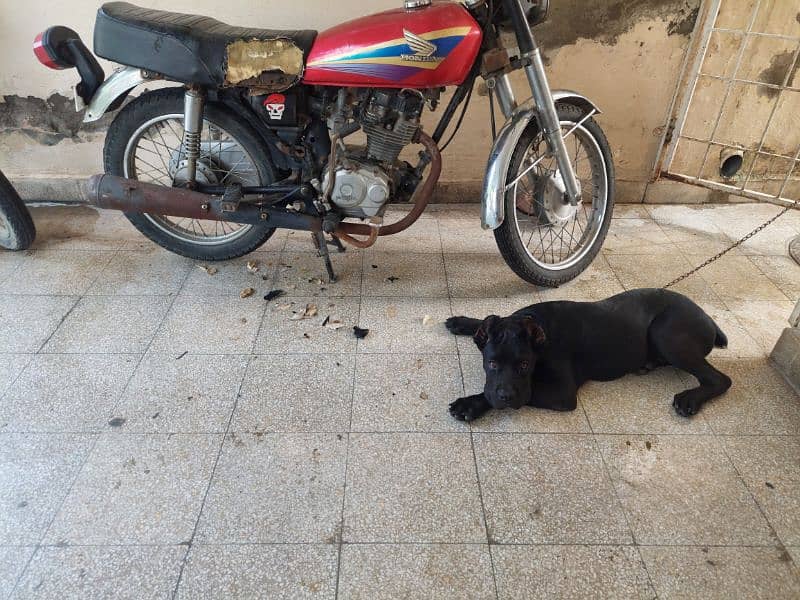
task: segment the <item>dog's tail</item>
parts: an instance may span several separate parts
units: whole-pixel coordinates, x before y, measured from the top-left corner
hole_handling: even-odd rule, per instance
[[[717,348],[725,349],[728,345],[728,339],[726,335],[714,321],[714,325],[716,332],[714,346]]]

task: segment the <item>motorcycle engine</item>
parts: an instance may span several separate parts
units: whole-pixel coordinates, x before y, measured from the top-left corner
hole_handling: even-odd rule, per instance
[[[378,215],[390,199],[396,186],[396,181],[399,176],[398,157],[403,148],[411,142],[419,127],[424,100],[420,93],[409,90],[374,90],[364,102],[360,117],[360,123],[367,140],[366,148],[356,154],[344,156],[337,160],[335,180],[330,199],[346,216],[364,218]],[[327,190],[330,174],[326,168],[322,186]]]

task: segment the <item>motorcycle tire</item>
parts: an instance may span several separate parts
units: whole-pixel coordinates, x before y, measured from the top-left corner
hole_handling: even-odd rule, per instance
[[[506,186],[517,183],[508,189],[504,198],[505,220],[494,232],[497,245],[505,261],[516,274],[526,281],[541,287],[557,287],[575,278],[589,266],[601,249],[611,222],[614,204],[614,169],[610,147],[600,126],[591,118],[580,123],[585,114],[579,107],[559,103],[556,107],[563,133],[576,128],[569,138],[565,139],[569,154],[571,148],[575,148],[575,165],[587,157],[588,177],[580,164],[576,174],[582,186],[582,201],[575,209],[573,220],[561,217],[569,214],[570,207],[547,199],[541,179],[558,171],[553,157],[526,171],[529,163],[536,162],[528,155],[532,148],[545,145],[540,127],[535,120],[530,123],[513,151]],[[563,256],[564,235],[572,237],[570,243],[577,242],[576,252],[567,251],[567,256]],[[537,230],[541,241],[535,252],[529,247]],[[522,202],[518,187],[529,187],[528,198]],[[578,142],[588,156],[579,158]],[[561,245],[557,257],[554,247],[559,236]],[[586,221],[587,231],[580,223],[582,216]],[[591,199],[588,192],[586,183],[591,183]],[[530,238],[523,229],[530,225]],[[590,198],[591,213],[585,209]]]
[[[4,174],[0,170],[0,247],[13,251],[20,251],[28,249],[33,244],[36,234],[35,226],[29,211],[14,188]]]
[[[124,214],[136,228],[153,242],[174,253],[198,260],[217,261],[241,257],[257,249],[273,235],[275,229],[264,224],[244,225],[223,222],[188,220],[192,230],[183,224],[187,219],[174,221],[160,215],[130,212]],[[157,143],[144,137],[149,130],[143,128],[171,125],[174,139],[179,139],[182,129],[174,132],[175,123],[183,123],[184,90],[180,88],[165,88],[142,94],[124,107],[109,126],[104,148],[104,166],[107,173],[123,177],[138,179],[132,168],[132,161],[138,160],[136,145],[141,138],[154,144],[148,151],[158,150]],[[253,185],[267,185],[275,180],[267,147],[252,128],[224,106],[209,102],[204,107],[203,137],[207,136],[210,128],[224,132],[248,156],[255,169]],[[175,154],[180,158],[180,149],[164,145],[170,153],[165,157],[151,158],[153,162],[163,164],[166,171],[158,182],[162,185],[172,184]],[[209,228],[213,226],[216,233],[222,225],[223,235],[208,236],[203,226],[203,222]],[[213,172],[214,164],[199,167],[198,172]],[[226,233],[226,226],[232,231]]]

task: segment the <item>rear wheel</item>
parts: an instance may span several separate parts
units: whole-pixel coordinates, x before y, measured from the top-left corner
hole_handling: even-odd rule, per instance
[[[572,132],[564,139],[581,191],[581,199],[575,207],[563,201],[564,185],[554,157],[547,157],[547,145],[538,124],[534,121],[526,129],[513,153],[506,185],[504,222],[494,232],[501,253],[507,263],[520,277],[533,284],[548,287],[556,287],[574,278],[586,269],[600,250],[610,224],[614,202],[614,173],[610,149],[600,126],[591,118],[581,122],[586,114],[572,105],[556,105],[563,135]]]
[[[32,244],[35,238],[35,228],[30,213],[23,203],[17,192],[1,171],[0,174],[0,248],[16,251],[28,249]]]
[[[127,105],[112,122],[106,139],[104,158],[106,172],[119,176],[170,187],[186,184],[186,162],[182,148],[183,130],[183,89],[168,88],[144,94]],[[238,182],[244,186],[265,185],[274,182],[274,174],[268,159],[268,150],[249,126],[220,106],[208,102],[205,107],[200,157],[197,164],[196,179],[200,183],[218,185]],[[142,213],[125,213],[132,224],[151,240],[170,251],[199,260],[224,260],[242,256],[258,248],[274,233],[274,229],[263,225],[246,225],[229,222],[194,219]]]

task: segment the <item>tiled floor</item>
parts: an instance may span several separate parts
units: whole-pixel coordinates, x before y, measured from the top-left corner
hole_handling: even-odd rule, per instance
[[[766,358],[800,292],[800,268],[785,255],[788,239],[800,231],[800,220],[793,213],[677,288],[702,304],[730,336],[732,346],[711,356],[736,382],[730,392],[689,421],[674,415],[669,403],[691,380],[671,369],[582,388],[578,411],[560,414],[531,410],[491,415],[469,426],[449,418],[447,403],[482,386],[480,358],[470,341],[449,336],[441,323],[451,314],[507,313],[533,302],[554,299],[598,299],[630,287],[663,285],[770,216],[776,209],[764,205],[619,207],[603,252],[583,277],[557,290],[535,290],[515,277],[498,256],[491,233],[480,231],[476,207],[435,207],[405,234],[381,241],[374,249],[333,256],[341,281],[327,284],[305,234],[281,232],[249,258],[220,264],[215,276],[148,243],[116,214],[61,208],[35,209],[39,233],[36,249],[22,255],[0,254],[0,597],[39,598],[422,598],[799,598],[800,589],[800,401]],[[356,341],[351,328],[355,324],[371,329],[366,339]],[[262,296],[277,287],[287,295],[267,303]],[[292,321],[311,304],[317,315]],[[345,324],[339,330],[320,326],[327,319]],[[259,272],[249,273],[246,260],[258,260]],[[249,299],[238,296],[246,286],[257,290]]]

